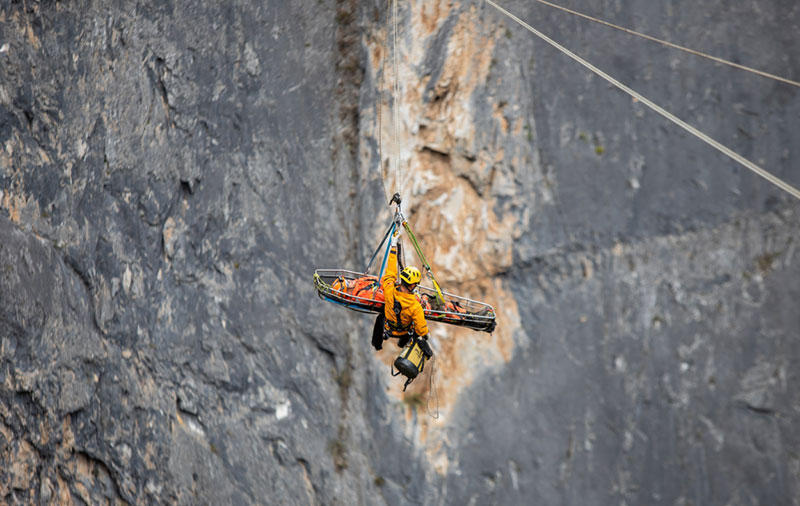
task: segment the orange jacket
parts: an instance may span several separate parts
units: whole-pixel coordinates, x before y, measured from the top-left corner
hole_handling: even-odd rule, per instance
[[[396,288],[397,276],[397,265],[396,248],[391,248],[385,272],[381,281],[385,302],[384,312],[386,321],[386,328],[392,331],[395,336],[404,334],[413,327],[416,334],[421,337],[427,336],[428,330],[422,306],[414,294],[401,292]],[[400,318],[400,327],[405,328],[405,332],[394,328],[389,324],[397,325],[394,308],[395,301],[399,302],[401,307]]]

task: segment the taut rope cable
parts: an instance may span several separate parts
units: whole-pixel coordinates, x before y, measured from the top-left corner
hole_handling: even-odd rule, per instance
[[[426,411],[429,416],[434,419],[439,419],[439,400],[434,377],[435,369],[435,363],[436,355],[434,354],[431,360],[431,367],[429,375],[429,383],[428,396],[426,400]],[[430,401],[433,394],[435,405],[435,415],[431,413],[429,406]]]
[[[400,182],[400,156],[398,138],[399,127],[398,102],[399,87],[398,54],[399,50],[397,38],[398,26],[397,22],[398,4],[398,0],[393,0],[393,67],[394,79],[392,93],[392,107],[393,127],[395,166],[395,193],[401,193]]]
[[[384,41],[384,48],[382,62],[382,67],[380,72],[377,109],[378,107],[379,147],[379,168],[381,177],[381,181],[385,199],[388,204],[390,200],[390,195],[386,188],[383,160],[382,140],[383,136],[382,118],[383,100],[383,92],[386,68],[389,33],[389,11],[391,7],[392,0],[388,0],[386,19],[386,31]]]
[[[698,56],[729,66],[788,84],[793,86],[800,87],[800,82],[782,77],[743,65],[739,64],[711,55],[660,39],[596,18],[552,3],[545,0],[534,0],[537,2],[551,7],[580,17],[651,41]]]
[[[800,191],[712,138],[676,116],[620,82],[559,44],[498,5],[493,0],[484,0],[503,14],[546,42],[632,97],[637,99],[650,108],[742,165],[750,170],[796,198],[800,200]]]

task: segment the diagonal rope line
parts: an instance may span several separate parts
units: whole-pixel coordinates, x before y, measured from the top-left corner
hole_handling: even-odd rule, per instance
[[[557,49],[624,92],[640,101],[656,112],[705,142],[750,170],[796,198],[800,200],[800,191],[762,168],[704,133],[620,82],[585,60],[570,51],[520,19],[501,7],[491,0],[484,0],[489,4],[506,16]]]
[[[577,16],[627,33],[636,36],[652,41],[671,48],[676,49],[745,71],[749,72],[793,86],[800,87],[800,82],[789,79],[733,62],[705,53],[673,43],[620,26],[552,3],[545,0],[534,0],[537,2],[551,7]]]

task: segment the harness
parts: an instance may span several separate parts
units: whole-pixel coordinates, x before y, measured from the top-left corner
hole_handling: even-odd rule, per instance
[[[413,326],[413,319],[407,325],[402,325],[400,317],[402,310],[402,306],[395,296],[393,307],[393,311],[395,315],[395,321],[393,322],[387,319],[385,321],[386,327],[385,329],[387,334],[391,337],[397,337],[396,332],[405,333],[411,335],[414,333]]]

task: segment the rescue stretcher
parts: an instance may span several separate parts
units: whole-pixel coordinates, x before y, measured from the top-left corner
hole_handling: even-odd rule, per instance
[[[384,298],[379,278],[374,275],[339,269],[317,269],[314,274],[314,282],[318,295],[323,299],[363,313],[381,313],[384,309]],[[426,320],[466,327],[476,331],[493,332],[496,325],[494,308],[488,304],[419,285],[415,293],[423,308]],[[443,302],[439,295],[443,295]]]

